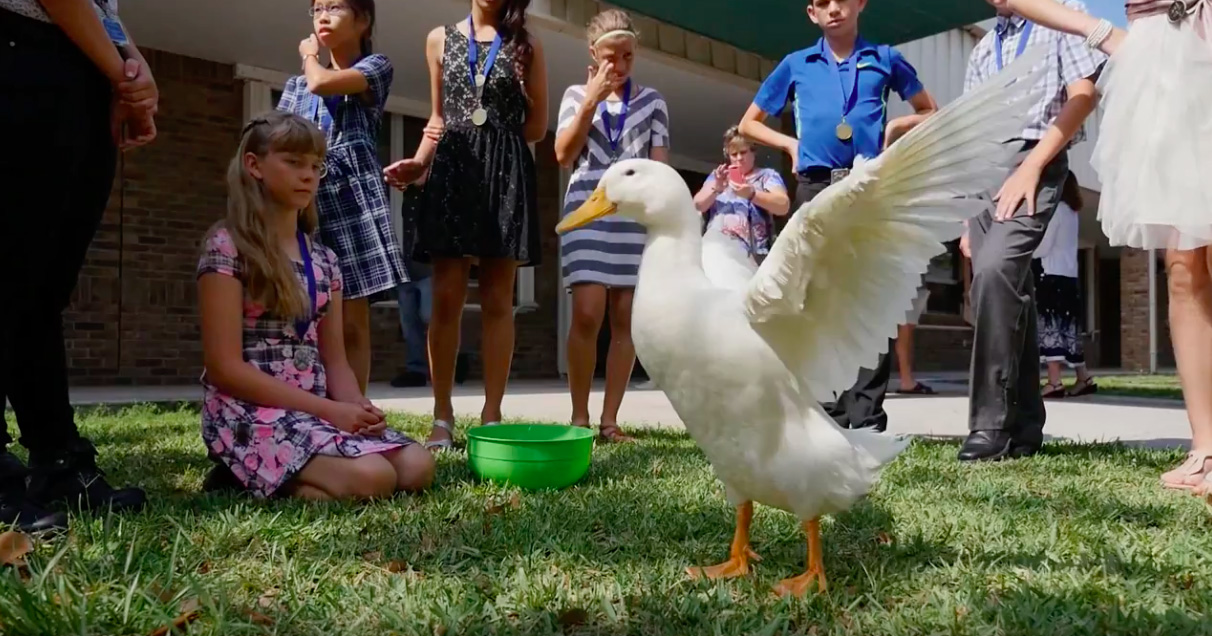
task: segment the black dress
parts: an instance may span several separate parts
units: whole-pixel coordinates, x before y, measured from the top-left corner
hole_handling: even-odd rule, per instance
[[[517,260],[523,267],[540,263],[540,245],[534,160],[522,132],[529,104],[514,66],[517,48],[507,42],[501,47],[483,90],[482,103],[488,119],[481,127],[471,121],[477,107],[468,64],[468,38],[452,25],[446,27],[443,59],[442,102],[445,130],[437,146],[417,218],[417,237],[413,257],[420,262],[431,262],[435,258],[497,258]],[[484,68],[491,43],[478,41],[477,72]]]

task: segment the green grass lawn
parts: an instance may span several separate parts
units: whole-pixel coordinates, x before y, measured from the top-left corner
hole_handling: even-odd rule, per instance
[[[1158,375],[1117,375],[1095,376],[1095,382],[1098,386],[1098,392],[1095,396],[1103,395],[1129,397],[1182,400],[1182,390],[1177,375]],[[1071,374],[1063,377],[1063,382],[1067,387],[1071,387],[1075,381]],[[1041,388],[1047,384],[1047,378],[1045,374],[1041,381]]]
[[[1126,376],[1100,376],[1095,380],[1099,387],[1099,395],[1114,395],[1134,397],[1177,399],[1182,400],[1182,392],[1177,375],[1128,375]],[[1067,385],[1072,383],[1071,379],[1066,381]]]
[[[36,547],[26,572],[0,569],[0,634],[150,634],[196,604],[198,616],[185,630],[191,634],[677,634],[1108,634],[1173,636],[1212,633],[1212,523],[1207,505],[1192,496],[1159,490],[1156,476],[1182,459],[1180,454],[1115,446],[1055,445],[1036,458],[998,465],[964,466],[954,461],[955,444],[919,441],[891,466],[873,494],[853,510],[822,522],[830,593],[801,600],[776,600],[769,591],[779,579],[802,572],[805,548],[796,521],[785,513],[759,508],[754,524],[754,546],[764,558],[751,578],[717,583],[688,581],[682,570],[723,560],[733,529],[733,515],[700,452],[684,434],[641,431],[635,446],[598,446],[588,478],[567,492],[531,494],[475,483],[462,457],[445,455],[432,493],[363,505],[326,505],[203,496],[197,492],[208,464],[199,440],[196,412],[139,409],[81,419],[115,482],[144,484],[153,497],[147,512],[123,518],[74,518],[71,537]],[[393,415],[394,423],[419,436],[421,419]]]

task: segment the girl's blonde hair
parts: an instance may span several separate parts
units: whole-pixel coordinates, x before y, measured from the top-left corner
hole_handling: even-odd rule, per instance
[[[275,316],[284,319],[303,319],[309,317],[310,303],[301,287],[290,259],[271,234],[266,218],[269,194],[263,183],[244,168],[244,155],[252,153],[261,159],[275,152],[313,155],[323,160],[326,153],[326,141],[324,135],[312,122],[291,113],[276,111],[253,118],[244,128],[238,151],[229,164],[227,173],[228,201],[226,218],[221,224],[231,236],[238,252],[243,274],[243,283],[247,296]],[[313,235],[319,224],[314,201],[298,214],[298,228],[308,236]]]
[[[610,32],[619,31],[630,33],[637,41],[640,35],[634,26],[631,16],[624,11],[616,9],[610,9],[594,15],[587,26],[586,33],[589,44],[592,48],[602,36]]]

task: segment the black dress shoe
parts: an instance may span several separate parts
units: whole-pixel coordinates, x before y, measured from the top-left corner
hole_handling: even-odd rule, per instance
[[[28,534],[67,532],[69,526],[68,517],[65,513],[49,511],[29,500],[26,494],[26,483],[27,470],[17,457],[4,450],[0,450],[0,532],[7,530],[11,527]]]
[[[967,437],[958,454],[958,460],[963,461],[995,461],[1005,458],[1010,454],[1013,444],[1013,440],[1011,434],[1005,431],[974,431]]]
[[[1043,444],[1043,437],[1042,426],[1031,426],[1022,428],[1014,434],[1011,448],[1009,456],[1013,458],[1021,458],[1033,456],[1039,452]]]
[[[96,450],[90,442],[84,439],[80,439],[61,451],[44,454],[31,454],[28,496],[32,501],[47,507],[64,507],[89,511],[106,511],[121,512],[142,510],[147,500],[143,490],[136,488],[114,489],[106,480],[103,473],[95,463]]]

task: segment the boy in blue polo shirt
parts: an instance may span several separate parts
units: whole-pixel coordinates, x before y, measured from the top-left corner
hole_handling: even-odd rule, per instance
[[[936,103],[918,79],[915,69],[892,47],[870,43],[859,36],[858,21],[867,0],[812,0],[807,7],[808,17],[823,30],[823,37],[811,46],[786,56],[762,85],[739,126],[742,133],[756,141],[785,151],[792,159],[798,182],[795,209],[814,198],[832,183],[848,175],[857,155],[871,158],[937,109]],[[851,428],[870,427],[883,432],[888,422],[883,403],[890,375],[890,360],[886,354],[881,356],[876,369],[861,369],[855,385],[826,407],[840,426]],[[797,139],[775,131],[763,123],[768,116],[779,116],[791,98]],[[916,113],[887,122],[886,100],[892,90],[913,107]]]

